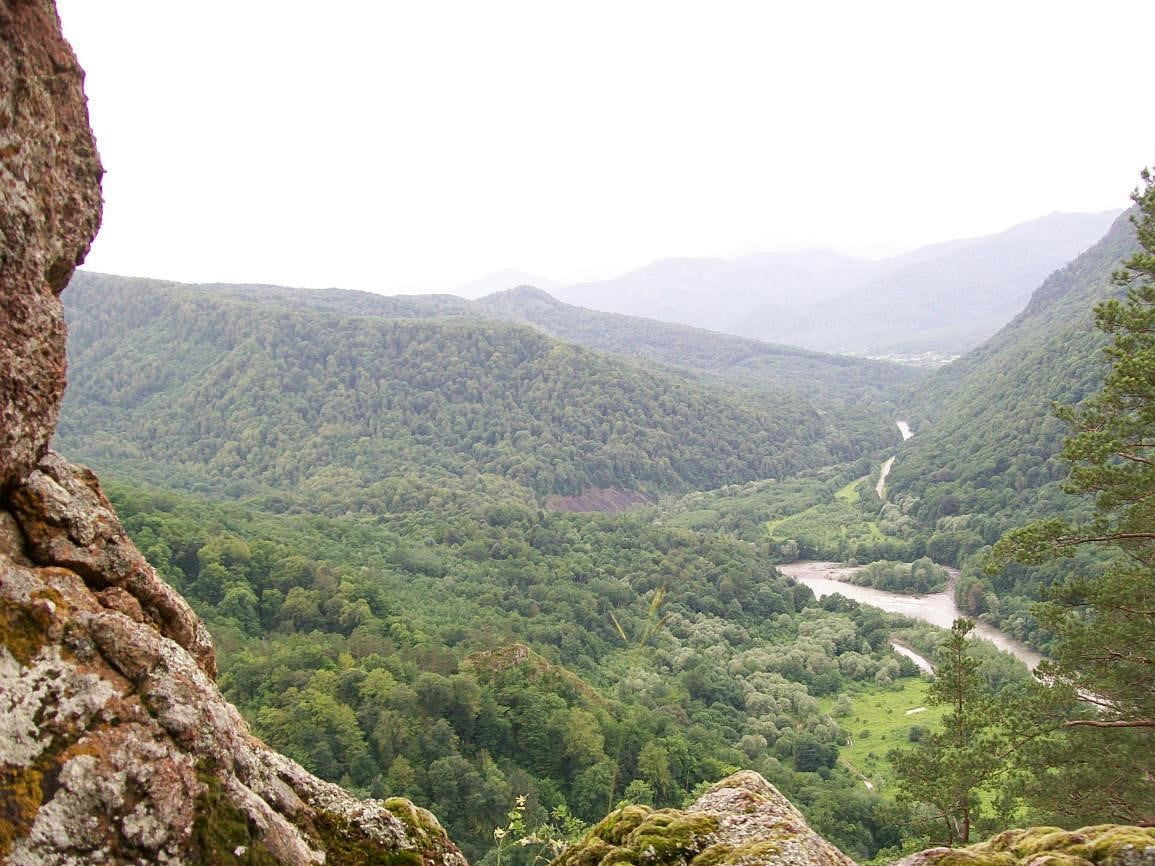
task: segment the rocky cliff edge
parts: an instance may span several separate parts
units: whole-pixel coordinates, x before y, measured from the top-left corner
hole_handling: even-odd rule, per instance
[[[162,581],[124,534],[94,475],[50,452],[9,493],[0,514],[0,730],[0,857],[13,864],[178,863],[388,864],[392,866],[467,866],[433,816],[405,800],[362,801],[319,779],[257,740],[214,684],[214,651],[203,625],[179,595]]]
[[[47,451],[65,384],[65,331],[59,295],[87,252],[100,221],[100,163],[88,123],[81,70],[64,38],[51,0],[0,0],[0,861],[11,864],[164,863],[388,864],[392,866],[467,866],[434,817],[405,800],[360,801],[257,741],[214,684],[215,658],[208,632],[183,599],[158,577],[124,533],[94,474]]]

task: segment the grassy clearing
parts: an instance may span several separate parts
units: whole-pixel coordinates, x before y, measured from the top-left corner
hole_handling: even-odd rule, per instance
[[[947,711],[946,707],[929,707],[926,700],[929,682],[923,678],[906,677],[896,681],[896,688],[864,691],[858,694],[846,693],[853,705],[850,715],[835,718],[839,725],[850,734],[851,742],[840,749],[840,759],[853,771],[872,783],[876,790],[884,790],[892,781],[893,777],[890,765],[885,756],[889,750],[910,745],[910,732],[912,727],[936,728]],[[824,712],[832,712],[837,698],[826,698],[821,702]],[[927,708],[919,713],[909,711]]]
[[[868,475],[862,478],[856,479],[843,486],[834,494],[835,498],[848,504],[855,505],[861,501],[861,485],[868,480]]]
[[[819,555],[837,558],[843,553],[851,555],[858,544],[883,541],[885,537],[876,521],[866,521],[858,505],[850,502],[842,495],[846,488],[842,488],[830,502],[814,506],[794,515],[769,521],[765,525],[766,531],[771,540],[778,541],[793,538],[813,555]],[[856,495],[854,490],[848,495]]]

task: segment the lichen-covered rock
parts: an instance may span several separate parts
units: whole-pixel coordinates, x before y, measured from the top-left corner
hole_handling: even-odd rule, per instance
[[[1155,866],[1155,828],[1114,825],[1099,825],[1071,831],[1053,827],[1040,827],[1006,831],[985,842],[963,848],[934,848],[908,856],[894,866]]]
[[[87,252],[100,222],[100,180],[102,171],[88,122],[82,71],[61,33],[52,0],[0,0],[0,491],[23,476],[42,454],[54,429],[65,384],[65,328],[59,294]]]
[[[215,656],[207,630],[183,599],[159,578],[125,534],[93,474],[47,452],[65,383],[65,329],[58,295],[86,253],[99,223],[101,169],[88,125],[81,71],[63,38],[52,0],[0,0],[0,862],[21,866],[36,864],[387,864],[391,866],[467,866],[434,817],[405,801],[360,801],[260,743],[214,685]]]
[[[637,804],[614,811],[554,861],[553,866],[610,866],[629,863],[638,866],[753,866],[764,863],[776,866],[854,866],[853,861],[813,831],[796,808],[757,773],[746,771],[732,775],[712,787],[687,810],[654,810]]]
[[[22,529],[29,557],[36,563],[66,567],[80,575],[98,593],[101,605],[117,610],[140,622],[148,622],[188,651],[208,676],[216,676],[216,663],[210,634],[184,599],[160,578],[128,538],[93,473],[86,468],[73,466],[50,451],[28,475],[11,490],[7,502]]]
[[[0,860],[12,864],[152,863],[387,864],[391,866],[467,866],[434,817],[406,801],[362,801],[314,776],[254,738],[234,707],[224,700],[212,678],[211,650],[201,624],[177,593],[164,585],[127,539],[92,474],[50,453],[12,494],[0,516],[0,793]]]

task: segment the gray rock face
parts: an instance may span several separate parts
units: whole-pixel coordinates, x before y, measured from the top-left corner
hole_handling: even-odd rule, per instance
[[[82,71],[61,33],[54,6],[50,0],[0,0],[0,490],[22,477],[41,456],[54,429],[65,384],[65,327],[58,295],[87,252],[100,222],[100,181],[102,170],[88,122]]]
[[[93,585],[103,606],[122,612],[135,621],[152,625],[161,635],[172,639],[190,654],[208,677],[216,675],[216,660],[210,634],[184,599],[160,578],[126,536],[95,475],[87,468],[73,466],[51,451],[9,494],[9,503],[33,561],[68,568]]]

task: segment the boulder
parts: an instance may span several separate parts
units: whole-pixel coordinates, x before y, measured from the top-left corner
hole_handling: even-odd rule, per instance
[[[853,861],[811,829],[802,814],[769,783],[757,773],[743,770],[717,783],[686,810],[667,809],[657,810],[635,804],[615,810],[554,861],[552,866],[608,866],[625,863],[641,866],[845,866],[855,866]]]

